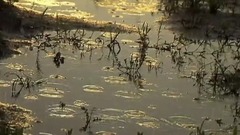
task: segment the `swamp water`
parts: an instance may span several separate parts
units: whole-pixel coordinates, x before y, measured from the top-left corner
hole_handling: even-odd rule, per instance
[[[33,51],[29,47],[25,47],[18,49],[23,53],[0,61],[0,74],[1,78],[0,83],[0,97],[2,102],[14,103],[32,110],[43,123],[35,124],[30,130],[25,132],[35,135],[59,135],[64,134],[63,129],[73,129],[73,134],[91,134],[106,135],[110,134],[129,135],[133,135],[142,132],[146,135],[185,135],[190,133],[197,125],[198,127],[206,116],[212,119],[204,124],[204,129],[208,129],[209,132],[218,132],[220,128],[225,130],[229,128],[229,124],[233,124],[233,112],[231,112],[231,107],[235,102],[230,99],[220,99],[209,96],[199,96],[198,87],[192,85],[195,83],[192,79],[182,76],[189,76],[192,72],[198,70],[196,62],[192,62],[184,65],[180,72],[174,62],[170,53],[166,51],[156,55],[156,50],[151,48],[147,50],[143,65],[139,69],[137,73],[137,81],[124,74],[118,66],[118,62],[130,64],[131,58],[139,58],[139,42],[134,42],[139,39],[138,33],[126,34],[119,34],[117,40],[121,47],[121,51],[108,54],[109,50],[108,44],[112,33],[85,31],[85,35],[83,40],[85,45],[79,48],[69,45],[67,39],[65,43],[52,40],[50,43],[57,46],[38,49],[39,42],[47,42],[47,38],[39,39],[33,41]],[[106,0],[93,1],[88,0],[72,1],[53,1],[20,1],[19,5],[30,7],[34,4],[36,9],[42,11],[46,6],[49,7],[49,12],[63,12],[63,14],[78,15],[82,14],[86,18],[108,21],[115,21],[120,23],[133,24],[141,27],[142,22],[147,22],[152,29],[148,34],[150,39],[150,44],[156,43],[158,38],[158,31],[159,25],[157,22],[161,15],[157,13],[158,2],[154,0],[150,1]],[[6,73],[16,73],[20,75],[27,76],[34,80],[42,80],[44,83],[29,90],[23,90],[17,98],[11,98],[11,88],[13,76],[6,76]],[[171,42],[175,36],[171,33],[164,24],[160,34],[161,42]],[[64,61],[53,62],[58,51],[64,59]],[[76,33],[83,33],[83,30],[61,33],[66,35]],[[225,124],[219,127],[215,120],[222,119]],[[98,37],[104,38],[104,45],[97,41]],[[54,38],[57,32],[45,32],[52,34],[48,37]],[[87,122],[87,117],[93,121]]]

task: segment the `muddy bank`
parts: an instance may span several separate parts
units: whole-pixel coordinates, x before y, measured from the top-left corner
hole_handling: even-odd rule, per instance
[[[46,30],[67,29],[85,29],[97,31],[106,31],[125,32],[129,32],[129,33],[138,31],[137,30],[136,26],[112,22],[110,21],[99,21],[95,20],[78,18],[70,16],[64,15],[53,15],[46,13],[48,12],[48,8],[41,12],[38,12],[33,10],[18,6],[10,5],[6,3],[1,3],[0,16],[4,17],[1,22],[0,25],[0,29],[2,30],[13,31],[21,31],[23,28],[26,32],[28,29],[37,30],[42,29]]]
[[[0,134],[6,135],[11,133],[15,133],[17,134],[21,132],[22,133],[23,133],[23,129],[32,127],[32,123],[37,122],[38,122],[35,117],[33,117],[32,111],[26,109],[18,106],[16,105],[12,105],[0,102]]]
[[[80,29],[84,29],[96,31],[122,32],[126,33],[137,32],[137,27],[113,22],[101,21],[92,20],[86,19],[82,19],[61,15],[53,15],[47,14],[47,8],[42,12],[36,12],[30,9],[27,9],[22,7],[18,7],[8,3],[0,1],[0,15],[1,19],[0,24],[0,58],[8,56],[13,53],[19,53],[13,50],[28,43],[26,42],[16,42],[11,41],[14,39],[19,39],[24,40],[29,39],[36,34],[44,32],[46,30],[54,30],[52,31],[59,30]]]

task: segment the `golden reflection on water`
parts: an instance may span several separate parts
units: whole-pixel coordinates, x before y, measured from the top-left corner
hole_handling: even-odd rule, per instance
[[[39,135],[52,135],[54,134],[43,132],[39,132]],[[25,135],[25,134],[24,133],[24,135]],[[30,135],[31,135],[31,134],[30,133]]]
[[[116,121],[125,123],[132,122],[136,122],[137,125],[142,126],[148,128],[159,128],[159,120],[157,118],[150,116],[145,112],[140,110],[124,110],[112,108],[104,108],[106,109],[102,109],[103,114],[101,116],[102,120],[105,121]]]
[[[139,44],[132,40],[126,39],[122,39],[121,42],[123,45],[127,45],[131,48],[139,48]]]
[[[180,93],[172,91],[163,91],[162,94],[162,96],[172,98],[179,98],[183,97],[182,93]]]
[[[113,18],[123,18],[123,16],[121,15],[112,15]]]
[[[197,126],[194,122],[195,121],[191,118],[187,116],[179,115],[177,116],[171,116],[167,119],[161,118],[161,121],[169,125],[176,126],[186,129],[191,130],[195,129]]]
[[[135,41],[134,40],[126,39],[121,39],[121,42],[124,44],[128,44],[135,43]]]
[[[114,121],[121,122],[125,123],[126,121],[121,118],[123,117],[116,115],[112,115],[102,114],[101,116],[102,122],[106,121],[104,122],[109,121]]]
[[[51,0],[24,0],[25,2],[29,2],[35,4],[35,5],[39,5],[47,7],[63,6],[75,6],[75,3],[67,1],[63,1]],[[23,4],[23,1],[19,1],[22,2]]]
[[[17,6],[22,7],[23,7],[26,9],[35,11],[36,12],[40,12],[40,13],[47,7],[49,8],[46,14],[50,14],[53,15],[56,13],[58,13],[58,15],[69,15],[73,17],[84,19],[92,18],[95,16],[87,12],[85,12],[80,10],[75,7],[77,5],[73,2],[67,1],[49,0],[24,0],[14,4]],[[50,7],[58,7],[61,9],[53,9]]]
[[[0,80],[0,87],[10,87],[11,85],[10,84],[11,82],[10,81]]]
[[[101,34],[103,37],[110,38],[116,36],[117,33],[113,32],[101,32]]]
[[[25,94],[24,99],[31,100],[37,100],[38,98],[38,96],[36,95],[26,95]]]
[[[114,132],[104,131],[99,131],[95,133],[97,134],[95,135],[116,135],[118,134]]]
[[[154,105],[149,105],[147,108],[154,110],[158,108]]]
[[[117,97],[119,97],[127,99],[138,99],[142,96],[140,95],[142,94],[131,91],[128,91],[124,90],[126,91],[122,90],[120,90],[116,92],[115,95]]]
[[[58,74],[54,75],[50,75],[49,78],[58,79],[63,80],[61,79],[66,79],[66,77]]]
[[[76,102],[75,100],[73,104],[78,107],[85,107],[90,105],[86,102],[81,100],[76,100]]]
[[[159,2],[156,0],[140,0],[137,2],[129,2],[129,0],[102,0],[98,1],[95,1],[97,5],[101,7],[110,8],[109,10],[109,14],[110,13],[122,12],[123,14],[132,15],[143,15],[148,12],[156,12],[158,11],[157,7]]]
[[[23,71],[25,75],[29,76],[34,74],[32,69],[28,69],[26,66],[26,65],[21,64],[17,63],[10,63],[5,66],[5,67],[9,69],[17,71],[15,70],[23,72],[21,71]]]
[[[47,88],[39,89],[39,96],[51,98],[62,98],[64,95],[64,91],[61,90],[57,88],[49,87],[45,87]]]
[[[73,118],[77,112],[76,112],[74,107],[76,106],[68,105],[67,105],[63,108],[58,105],[60,104],[53,104],[55,105],[51,105],[48,110],[50,114],[48,115],[52,116],[64,118]]]
[[[23,69],[23,65],[22,65],[18,63],[11,63],[5,66],[10,69],[14,69],[18,70]]]
[[[141,126],[148,128],[159,128],[159,124],[155,122],[137,122],[138,125]]]
[[[148,66],[155,67],[157,68],[160,67],[160,62],[158,60],[153,58],[149,56],[146,56],[145,60],[145,64]]]
[[[144,111],[136,110],[125,110],[124,113],[125,113],[124,116],[131,119],[135,119],[148,120],[152,120],[157,121],[159,120],[151,116],[148,116]]]
[[[102,71],[111,72],[113,72],[114,68],[109,66],[104,66],[102,69]]]
[[[115,76],[110,76],[106,77],[103,77],[106,83],[107,82],[113,84],[124,84],[128,83],[127,79],[123,77]]]
[[[83,87],[83,91],[88,92],[99,93],[103,92],[104,88],[100,86],[94,85],[84,85]]]
[[[73,17],[84,19],[87,19],[92,18],[95,16],[91,14],[90,13],[78,10],[67,10],[70,11],[70,15]],[[62,12],[65,13],[67,12]]]
[[[140,90],[138,91],[147,92],[154,92],[156,90],[153,89],[141,88],[137,90]]]

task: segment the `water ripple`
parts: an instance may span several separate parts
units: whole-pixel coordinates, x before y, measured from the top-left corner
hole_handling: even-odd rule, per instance
[[[99,131],[95,133],[97,134],[95,135],[116,135],[118,134],[114,132],[104,131]]]
[[[148,128],[159,128],[159,123],[155,122],[150,122],[152,121],[148,122],[149,121],[145,122],[137,122],[137,125],[142,126]]]
[[[60,79],[66,79],[66,77],[58,74],[56,75],[50,75],[49,78],[58,79],[62,80]]]
[[[182,93],[180,93],[172,91],[163,91],[162,94],[162,96],[172,98],[181,98],[183,96]]]
[[[11,85],[10,84],[11,82],[10,81],[0,80],[0,87],[10,87]]]
[[[148,115],[143,111],[137,110],[124,110],[112,108],[104,108],[106,109],[102,109],[103,114],[101,116],[102,120],[105,121],[113,121],[122,122],[126,123],[134,121],[137,125],[142,126],[149,128],[159,128],[159,121],[158,119]]]
[[[104,88],[100,86],[94,85],[84,85],[83,87],[83,91],[88,92],[99,93],[103,92]]]
[[[109,76],[107,77],[103,77],[106,83],[107,82],[113,84],[124,84],[128,83],[126,78],[117,76]]]
[[[191,130],[196,128],[198,126],[193,122],[195,121],[191,118],[186,116],[182,116],[181,115],[177,116],[171,116],[167,119],[162,118],[161,121],[169,125],[177,126],[182,128]]]
[[[65,95],[63,95],[64,93],[65,92],[57,88],[49,87],[45,87],[47,88],[39,89],[39,96],[53,98],[61,98]]]
[[[140,95],[142,94],[134,92],[130,91],[126,91],[120,90],[116,92],[115,95],[117,97],[119,97],[127,99],[138,99],[142,96]]]
[[[31,100],[37,100],[38,98],[38,96],[36,95],[26,95],[25,94],[24,99]]]
[[[48,115],[52,116],[64,118],[73,118],[75,114],[77,114],[75,110],[74,106],[70,105],[66,105],[66,106],[62,108],[59,104],[53,104],[55,105],[51,105],[48,110],[50,114]]]
[[[111,72],[113,72],[114,68],[109,66],[106,66],[102,68],[102,71]]]
[[[85,107],[90,105],[86,102],[81,100],[75,100],[73,104],[78,107]]]
[[[23,69],[23,65],[22,65],[18,63],[12,64],[14,63],[11,63],[5,66],[10,69],[14,69],[18,70]]]

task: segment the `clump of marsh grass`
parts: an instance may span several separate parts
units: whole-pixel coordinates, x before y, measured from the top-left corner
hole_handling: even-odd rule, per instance
[[[149,47],[149,39],[148,35],[151,29],[147,23],[143,23],[141,27],[138,28],[138,32],[139,38],[136,42],[139,44],[138,54],[137,57],[136,57],[132,55],[131,54],[130,59],[125,58],[123,62],[120,61],[117,56],[118,54],[121,50],[120,46],[118,42],[116,42],[116,36],[113,38],[111,38],[111,44],[109,45],[113,46],[109,48],[109,49],[111,53],[114,57],[113,58],[115,64],[113,65],[116,65],[118,70],[122,73],[118,74],[121,76],[127,76],[129,80],[134,82],[137,86],[141,86],[140,83],[140,79],[141,81],[142,77],[139,71],[139,70],[142,66],[145,60],[147,51]],[[114,46],[115,44],[119,48],[117,52],[116,51],[114,48]],[[117,35],[119,34],[115,34]],[[110,45],[112,44],[114,45]]]
[[[201,123],[199,127],[198,125],[196,128],[196,131],[195,132],[193,131],[188,134],[190,135],[206,135],[206,134],[203,128],[205,122],[209,120],[209,118],[205,118]]]

